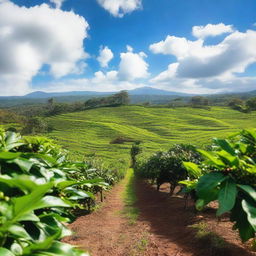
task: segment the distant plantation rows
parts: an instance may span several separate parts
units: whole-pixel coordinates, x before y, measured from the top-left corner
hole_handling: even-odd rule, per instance
[[[47,135],[56,140],[65,147],[72,151],[74,155],[82,158],[84,154],[97,156],[116,164],[118,159],[123,164],[128,164],[129,160],[129,154],[132,141],[141,141],[144,155],[149,155],[156,151],[169,149],[172,144],[183,143],[190,143],[198,146],[209,145],[213,137],[223,138],[242,129],[256,127],[256,113],[243,113],[224,107],[212,107],[211,110],[185,107],[179,108],[144,107],[140,106],[123,106],[121,107],[93,109],[79,112],[64,114],[52,117],[48,119],[54,130]],[[111,143],[116,140],[120,144]]]

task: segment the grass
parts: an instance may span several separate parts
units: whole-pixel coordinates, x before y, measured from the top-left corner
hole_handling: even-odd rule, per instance
[[[199,222],[190,226],[192,228],[196,230],[196,238],[197,238],[208,243],[208,246],[216,250],[226,247],[226,243],[224,239],[208,229],[207,223],[203,222]]]
[[[133,106],[121,106],[123,107],[101,108],[78,112],[59,115],[48,119],[55,129],[48,135],[55,139],[66,148],[70,150],[75,158],[82,158],[86,155],[90,155],[97,156],[115,165],[129,165],[129,154],[132,142],[126,142],[123,144],[110,144],[111,141],[121,136],[142,141],[143,155],[149,155],[158,150],[166,150],[176,143],[190,143],[199,146],[205,145],[210,143],[213,137],[225,137],[244,128],[252,128],[256,127],[256,112],[248,113],[243,113],[224,107],[212,107],[211,110],[183,107],[174,109],[172,108]]]
[[[128,218],[129,222],[131,225],[136,223],[139,214],[139,210],[133,205],[136,203],[137,199],[136,194],[134,188],[134,174],[133,169],[128,169],[124,182],[127,183],[126,187],[122,196],[124,201],[125,205],[124,209],[122,213]]]

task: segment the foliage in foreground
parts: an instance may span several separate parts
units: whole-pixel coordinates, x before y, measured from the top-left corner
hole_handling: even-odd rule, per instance
[[[105,180],[94,174],[93,177],[88,174],[88,179],[75,178],[74,174],[82,170],[86,173],[91,173],[84,163],[73,163],[68,161],[65,153],[57,146],[47,139],[38,137],[34,137],[23,139],[17,133],[0,131],[0,165],[1,169],[0,178],[0,255],[34,255],[38,256],[49,255],[57,255],[78,256],[87,254],[69,245],[58,241],[65,236],[70,235],[70,231],[66,228],[65,224],[72,218],[72,209],[79,208],[84,208],[87,202],[94,199],[94,193],[101,189],[106,189],[108,185]]]
[[[246,241],[255,237],[256,227],[256,130],[243,130],[238,134],[228,139],[215,139],[211,151],[198,150],[205,160],[201,166],[191,162],[185,162],[184,165],[190,174],[198,177],[198,180],[190,181],[185,181],[182,183],[187,185],[189,189],[195,189],[198,197],[196,204],[198,211],[212,201],[218,200],[219,206],[217,212],[218,216],[230,211],[230,221],[234,222],[234,229],[238,229],[242,241]]]

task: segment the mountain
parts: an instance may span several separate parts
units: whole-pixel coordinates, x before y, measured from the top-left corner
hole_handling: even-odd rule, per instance
[[[72,96],[96,96],[112,94],[112,92],[105,92],[87,91],[79,91],[61,92],[55,92],[49,93],[41,91],[36,91],[21,97],[30,98],[48,98],[55,97]]]
[[[150,87],[139,87],[141,88],[132,89],[134,90],[130,90],[127,92],[131,95],[159,95],[176,96],[191,96],[191,94],[188,94],[179,92],[175,92],[164,90],[154,88]]]
[[[74,96],[100,96],[113,94],[118,92],[106,92],[86,91],[80,91],[60,92],[55,92],[49,93],[41,91],[35,91],[24,96],[22,97],[29,98],[49,98],[53,97]],[[130,95],[153,95],[162,96],[160,95],[167,96],[191,96],[191,94],[182,93],[163,90],[150,87],[142,87],[135,89],[131,90],[127,90]]]

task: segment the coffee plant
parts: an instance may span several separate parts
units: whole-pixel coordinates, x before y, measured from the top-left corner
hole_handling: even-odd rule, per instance
[[[238,229],[242,241],[246,241],[255,237],[256,227],[256,129],[244,130],[237,134],[227,139],[215,139],[210,151],[198,150],[204,159],[203,164],[197,164],[189,162],[184,162],[184,166],[190,174],[195,176],[197,179],[190,181],[184,181],[183,184],[195,189],[198,197],[196,204],[198,211],[212,201],[218,200],[218,204],[217,217],[230,211],[230,219],[234,224],[234,229]]]
[[[77,180],[75,173],[84,171],[88,169],[86,163],[75,163],[68,161],[66,152],[52,142],[51,140],[39,137],[32,137],[22,138],[19,134],[12,132],[6,132],[2,130],[0,132],[0,255],[12,256],[15,255],[55,256],[59,255],[76,256],[84,256],[88,254],[60,241],[63,237],[72,234],[67,228],[65,223],[69,222],[73,216],[72,211],[77,208],[84,208],[88,199],[94,200],[95,188],[106,189],[109,185],[102,178],[95,175],[89,175],[85,178],[81,176]]]
[[[191,161],[197,163],[200,161],[200,155],[196,152],[194,147],[192,145],[178,144],[172,147],[169,151],[165,152],[158,152],[152,156],[146,161],[141,163],[140,162],[136,165],[135,170],[137,174],[144,178],[149,179],[157,183],[157,188],[159,189],[161,185],[166,182],[170,183],[170,194],[172,194],[175,188],[179,182],[187,178],[188,174],[186,169],[183,165],[183,161]]]

